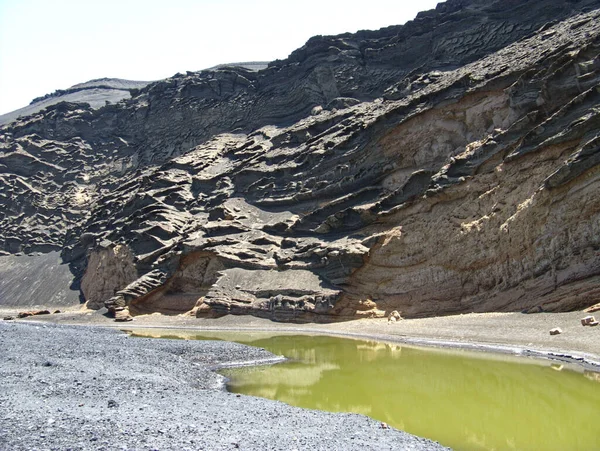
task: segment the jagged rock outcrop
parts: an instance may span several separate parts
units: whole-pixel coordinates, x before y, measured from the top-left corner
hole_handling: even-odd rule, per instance
[[[93,309],[98,309],[104,307],[105,301],[111,298],[120,290],[138,279],[138,274],[133,259],[134,257],[127,246],[109,244],[107,248],[98,247],[95,252],[90,254],[87,260],[87,266],[81,281],[81,291],[89,307]]]
[[[0,128],[0,243],[5,254],[60,251],[90,307],[105,305],[113,311],[178,313],[192,310],[196,315],[251,314],[280,320],[309,321],[378,316],[397,310],[407,317],[478,311],[515,311],[542,306],[544,311],[570,310],[597,304],[600,298],[600,58],[600,1],[584,0],[571,2],[455,0],[444,3],[403,26],[314,39],[285,59],[257,72],[230,66],[176,76],[135,91],[132,98],[93,111],[88,105],[61,103]]]

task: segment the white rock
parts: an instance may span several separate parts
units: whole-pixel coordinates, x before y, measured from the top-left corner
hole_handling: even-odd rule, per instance
[[[584,326],[589,325],[592,323],[596,322],[596,320],[594,316],[587,316],[581,319],[581,324]]]

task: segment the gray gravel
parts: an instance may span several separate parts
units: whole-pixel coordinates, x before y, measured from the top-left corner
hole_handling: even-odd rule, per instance
[[[118,331],[99,328],[2,322],[0,326],[0,449],[66,450],[153,449],[167,450],[230,449],[290,450],[295,449],[374,449],[429,450],[446,449],[436,443],[393,429],[383,429],[379,422],[357,414],[335,414],[292,407],[279,402],[225,392],[223,377],[213,372],[218,366],[271,360],[275,357],[265,350],[228,342],[131,338]]]

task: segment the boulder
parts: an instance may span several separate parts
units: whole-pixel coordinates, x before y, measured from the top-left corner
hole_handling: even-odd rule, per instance
[[[598,311],[600,311],[600,303],[599,303],[585,309],[584,312],[588,313],[592,313]]]
[[[115,321],[118,322],[125,322],[132,321],[133,317],[131,316],[128,308],[124,308],[115,311]]]
[[[27,311],[19,312],[17,316],[19,317],[17,318],[24,318],[32,316],[49,314],[52,313],[48,310],[34,310],[32,311]]]
[[[596,320],[594,316],[587,316],[581,319],[581,323],[583,326],[587,326],[593,324],[591,323],[596,323]]]
[[[399,312],[395,310],[391,312],[388,317],[388,322],[395,322],[399,321],[403,319],[400,312]]]

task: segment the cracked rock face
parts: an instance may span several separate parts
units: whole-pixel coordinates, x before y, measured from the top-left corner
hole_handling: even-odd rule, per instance
[[[59,251],[89,307],[137,313],[251,314],[285,321],[315,321],[382,316],[396,309],[405,317],[491,311],[518,311],[540,306],[545,312],[584,308],[600,302],[600,1],[584,0],[575,2],[450,0],[403,26],[313,39],[285,59],[257,72],[229,66],[173,77],[131,91],[132,98],[96,110],[84,104],[60,103],[0,128],[0,273],[17,253],[36,254]]]

